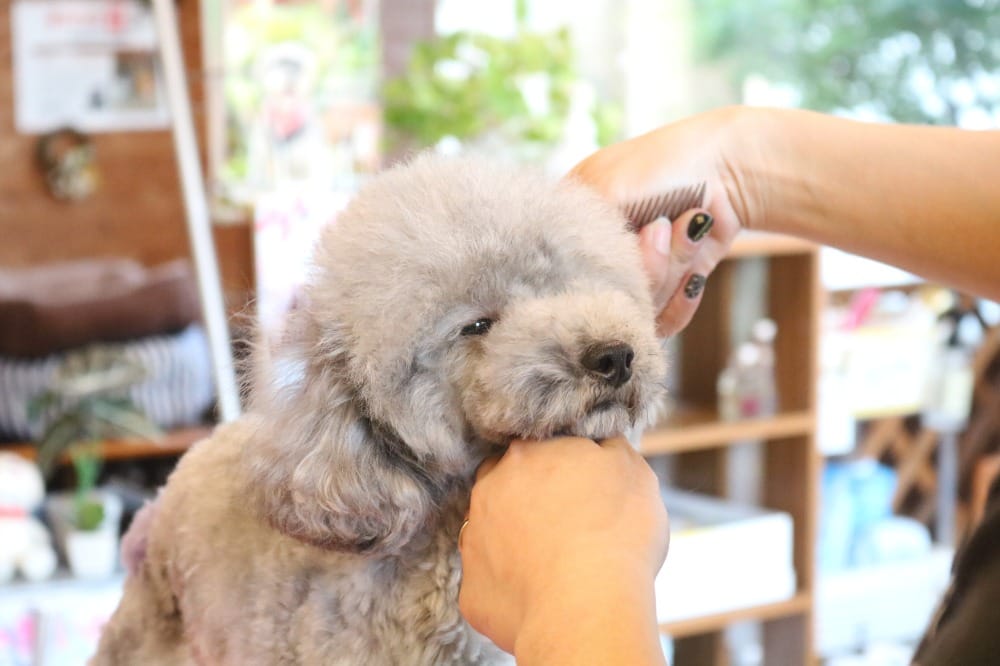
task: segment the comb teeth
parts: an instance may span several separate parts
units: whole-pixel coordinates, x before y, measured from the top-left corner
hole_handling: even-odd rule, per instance
[[[673,189],[663,193],[640,200],[629,202],[623,209],[623,213],[629,221],[631,230],[637,231],[659,217],[665,217],[672,221],[685,211],[702,206],[707,184],[703,183]]]

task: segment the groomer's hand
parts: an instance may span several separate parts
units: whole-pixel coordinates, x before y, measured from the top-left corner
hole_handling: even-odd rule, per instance
[[[741,226],[749,226],[751,213],[759,208],[756,202],[744,200],[745,192],[750,191],[737,181],[731,166],[734,151],[747,149],[736,139],[740,134],[740,113],[734,109],[721,109],[665,126],[644,135],[602,149],[578,164],[569,175],[599,191],[617,205],[626,205],[676,188],[704,183],[706,187],[704,208],[687,211],[671,223],[661,220],[647,225],[640,233],[641,252],[651,282],[659,334],[666,336],[678,332],[689,323],[700,301],[708,276],[725,255]]]
[[[668,542],[668,522],[655,475],[641,456],[622,438],[600,443],[578,438],[563,438],[543,442],[513,442],[502,459],[484,462],[473,489],[468,520],[459,540],[464,572],[459,600],[462,613],[473,627],[516,656],[519,666],[573,664],[663,664],[656,623],[653,581],[665,558]]]

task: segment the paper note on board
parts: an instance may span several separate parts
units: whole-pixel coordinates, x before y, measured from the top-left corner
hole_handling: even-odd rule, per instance
[[[102,132],[166,128],[169,120],[159,66],[154,16],[149,6],[135,0],[19,0],[13,5],[11,14],[14,69],[16,129],[22,133],[42,133],[66,127],[86,132]]]

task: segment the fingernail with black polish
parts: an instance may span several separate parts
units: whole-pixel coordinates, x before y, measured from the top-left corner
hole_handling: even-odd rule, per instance
[[[707,213],[699,213],[694,216],[689,224],[687,231],[688,236],[691,241],[696,242],[700,240],[709,232],[713,225],[714,221],[713,217]]]
[[[704,287],[706,280],[706,276],[699,274],[692,274],[685,285],[684,290],[685,296],[689,299],[695,299],[700,295]]]

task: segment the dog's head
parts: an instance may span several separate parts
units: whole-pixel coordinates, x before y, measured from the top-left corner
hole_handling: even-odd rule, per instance
[[[253,409],[266,414],[269,426],[253,457],[254,479],[261,489],[266,516],[281,530],[320,546],[394,552],[422,528],[433,504],[454,481],[466,481],[487,452],[515,437],[543,438],[563,433],[601,439],[649,422],[662,396],[665,367],[636,240],[617,211],[584,187],[473,160],[426,156],[382,174],[367,185],[320,241],[304,306],[292,316],[300,340],[277,354],[270,379],[258,385]]]

